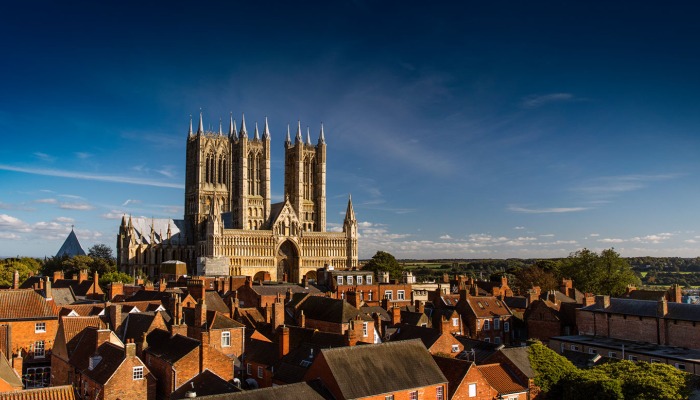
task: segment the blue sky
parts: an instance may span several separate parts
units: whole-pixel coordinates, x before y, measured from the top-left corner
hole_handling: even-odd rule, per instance
[[[402,258],[464,258],[561,257],[585,246],[597,250],[614,247],[624,256],[700,256],[700,158],[700,63],[698,11],[696,3],[575,1],[567,2],[416,2],[408,1],[302,2],[26,2],[6,3],[0,16],[0,40],[4,56],[0,66],[0,256],[55,254],[73,224],[85,249],[96,242],[114,246],[121,215],[182,218],[185,142],[189,117],[202,110],[205,126],[218,129],[219,120],[245,113],[249,130],[268,116],[272,139],[272,191],[277,200],[282,196],[283,142],[288,123],[309,127],[315,141],[322,121],[328,146],[328,229],[339,229],[350,192],[361,229],[360,258],[367,258],[382,249]]]

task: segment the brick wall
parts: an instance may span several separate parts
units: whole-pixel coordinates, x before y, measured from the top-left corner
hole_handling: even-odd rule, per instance
[[[50,363],[50,356],[56,334],[58,327],[58,318],[54,319],[48,319],[28,321],[14,321],[4,322],[9,326],[11,341],[10,347],[13,354],[16,354],[21,349],[29,354],[23,354],[25,364],[28,363],[45,361]],[[35,358],[33,352],[34,344],[38,341],[43,341],[45,354],[44,358]],[[45,332],[35,332],[37,323],[45,323]]]
[[[128,399],[140,399],[155,400],[156,396],[156,380],[154,376],[138,357],[128,357],[121,365],[103,389],[101,399],[107,400]],[[133,367],[144,366],[144,379],[133,380]]]
[[[561,323],[559,318],[555,314],[555,312],[542,301],[537,300],[530,305],[525,315],[525,321],[527,326],[528,338],[534,338],[543,341],[548,341],[551,337],[561,335]]]
[[[437,341],[431,346],[429,350],[431,354],[437,355],[439,353],[453,358],[457,356],[458,354],[464,350],[464,346],[456,339],[449,333],[443,333]],[[459,350],[455,352],[452,351],[452,345],[457,345]]]
[[[498,393],[490,386],[488,382],[483,376],[476,366],[472,365],[459,386],[455,388],[450,387],[450,400],[491,400],[495,398]],[[476,384],[476,397],[469,397],[469,388],[470,384]]]

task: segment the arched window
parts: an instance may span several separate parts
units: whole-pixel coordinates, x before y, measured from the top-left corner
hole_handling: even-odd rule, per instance
[[[221,171],[222,173],[222,182],[220,183],[227,184],[227,161],[224,157],[223,162],[223,167]]]
[[[207,154],[205,165],[205,181],[207,184],[210,180],[210,158]]]

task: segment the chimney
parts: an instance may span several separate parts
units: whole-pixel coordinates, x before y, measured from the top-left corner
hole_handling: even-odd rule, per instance
[[[162,292],[166,290],[167,288],[167,281],[165,278],[161,278],[159,281],[159,291]]]
[[[49,277],[45,277],[45,296],[46,300],[48,300],[52,299],[52,283]]]
[[[99,285],[99,276],[97,271],[95,271],[93,275],[93,293],[96,297],[98,295]]]
[[[606,295],[596,295],[595,298],[595,303],[598,307],[603,308],[608,308],[610,305],[610,296]]]
[[[53,274],[53,283],[54,283],[58,280],[63,280],[64,278],[64,276],[63,271],[54,271]]]
[[[535,301],[539,299],[540,292],[539,287],[533,287],[532,289],[528,289],[526,294],[528,302],[528,305],[532,304]]]
[[[12,366],[16,373],[21,377],[23,376],[23,363],[22,350],[20,349],[17,356],[12,360]]]
[[[300,327],[305,328],[306,326],[306,324],[304,312],[305,311],[301,310],[299,319],[299,323]]]
[[[440,323],[439,330],[440,334],[449,333],[450,329],[450,322],[451,322],[449,318],[445,318],[441,316],[440,319]]]
[[[285,313],[284,308],[284,304],[282,300],[281,296],[278,295],[276,300],[272,306],[272,318],[273,328],[284,324]]]
[[[204,297],[197,302],[195,306],[195,326],[199,328],[206,330],[207,314],[207,310],[206,303]]]
[[[189,279],[187,282],[187,288],[190,295],[196,300],[202,299],[205,295],[205,282],[201,279]]]
[[[415,300],[415,306],[416,312],[421,313],[425,313],[425,306],[424,302],[419,300]]]
[[[272,321],[272,305],[271,305],[268,303],[266,303],[265,310],[265,317],[266,323],[270,324]]]
[[[134,339],[128,339],[126,344],[125,345],[125,357],[127,358],[136,356],[136,346],[133,340]]]
[[[360,308],[361,302],[360,297],[360,293],[356,291],[349,291],[351,292],[347,292],[347,294],[346,299],[349,304],[358,309]]]
[[[252,277],[246,277],[245,286],[252,288],[253,284],[252,279]]]
[[[392,325],[398,325],[401,321],[401,311],[399,307],[395,306],[391,308],[391,311]]]
[[[663,298],[657,302],[657,315],[660,319],[661,318],[665,317],[668,313],[668,304],[667,299]]]
[[[290,350],[289,335],[290,335],[289,328],[283,325],[277,329],[278,335],[278,357],[281,358],[288,354]]]
[[[345,341],[347,346],[355,346],[359,340],[361,336],[363,327],[363,321],[359,318],[359,314],[356,319],[349,320],[349,325],[346,331],[346,335]]]
[[[466,301],[468,296],[468,291],[465,289],[460,289],[459,291],[460,301]]]
[[[141,341],[137,344],[136,348],[137,356],[141,358],[143,357],[143,351],[148,348],[147,336],[147,332],[143,332],[142,335]]]
[[[573,298],[572,294],[573,288],[573,281],[570,279],[562,278],[562,281],[560,287],[560,292],[561,292],[567,296]]]
[[[15,270],[13,274],[13,283],[12,288],[15,289],[19,289],[19,274],[18,270]]]
[[[79,283],[81,283],[87,280],[88,278],[88,272],[86,269],[82,269],[79,271],[78,278]]]
[[[154,285],[152,282],[146,282],[146,284],[144,286],[144,290],[149,291],[153,291],[155,290]]]
[[[589,293],[585,293],[584,296],[583,303],[583,307],[591,306],[591,305],[595,304],[595,297],[593,294]]]
[[[116,332],[120,326],[122,322],[122,306],[119,304],[111,304],[107,307],[108,311],[109,321],[113,330]]]
[[[117,295],[123,295],[124,293],[124,284],[121,282],[112,282],[109,287],[108,293],[109,299],[110,301],[114,299]]]
[[[291,302],[292,294],[291,288],[289,288],[286,293],[285,296],[285,303],[288,303],[290,300]]]
[[[673,284],[670,291],[670,297],[672,297],[668,300],[672,302],[681,303],[682,301],[682,293],[681,286],[678,284]]]
[[[375,313],[372,314],[372,319],[373,317],[375,327],[381,339],[382,338],[383,339],[383,329],[381,318],[379,314],[375,312]]]
[[[100,345],[109,341],[110,337],[112,331],[109,329],[97,329],[96,334],[95,351],[95,353],[100,346]]]
[[[556,305],[557,303],[556,294],[554,290],[550,290],[549,292],[548,290],[548,297],[547,295],[548,300]]]

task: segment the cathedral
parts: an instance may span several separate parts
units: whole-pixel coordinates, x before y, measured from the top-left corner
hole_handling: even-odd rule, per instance
[[[285,142],[284,201],[271,203],[270,135],[267,118],[261,136],[256,125],[250,139],[243,116],[239,131],[232,117],[225,135],[220,123],[218,132],[204,131],[201,112],[197,131],[193,132],[191,119],[187,136],[184,216],[183,220],[122,217],[117,240],[117,259],[119,270],[134,275],[158,276],[165,261],[185,261],[190,274],[205,275],[250,275],[256,280],[299,282],[304,278],[315,279],[317,269],[327,266],[343,269],[358,267],[357,223],[350,198],[341,232],[327,232],[326,227],[326,146],[322,124],[317,142],[313,145],[308,129],[304,140],[299,122],[293,142],[288,128]]]

